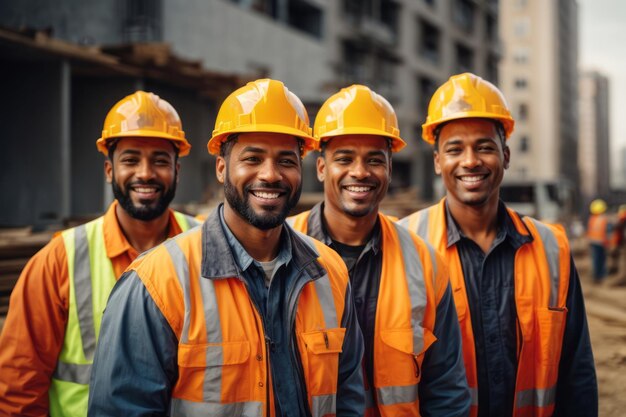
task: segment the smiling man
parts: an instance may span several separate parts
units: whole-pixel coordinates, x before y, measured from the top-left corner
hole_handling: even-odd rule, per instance
[[[290,219],[294,228],[322,241],[339,253],[348,267],[359,324],[364,334],[365,350],[363,365],[365,371],[367,416],[407,417],[426,416],[467,416],[470,400],[463,368],[459,327],[445,267],[433,248],[414,234],[396,225],[378,210],[380,202],[386,195],[392,172],[392,153],[400,150],[406,145],[399,135],[397,119],[393,109],[386,99],[362,85],[353,85],[332,96],[323,104],[316,118],[314,131],[320,142],[321,154],[317,160],[317,177],[324,185],[324,200],[311,210]]]
[[[132,264],[112,293],[103,320],[101,337],[108,342],[97,349],[92,377],[89,416],[221,416],[225,417],[322,416],[355,417],[363,415],[364,402],[361,366],[362,338],[353,310],[347,271],[339,256],[323,244],[291,230],[283,223],[290,209],[297,203],[301,190],[301,157],[315,146],[304,104],[279,81],[265,79],[252,82],[232,93],[221,106],[208,150],[216,157],[216,177],[224,186],[225,201],[211,213],[201,228],[166,242]]]
[[[427,120],[423,127],[423,139],[433,145],[435,170],[442,177],[447,195],[439,204],[413,214],[399,222],[430,242],[443,256],[448,267],[463,338],[463,351],[468,383],[472,392],[472,416],[597,416],[598,397],[595,371],[579,278],[571,256],[567,239],[561,228],[547,225],[509,209],[499,198],[499,188],[511,157],[507,141],[515,125],[503,96],[494,85],[472,74],[454,75],[436,91],[430,101]]]
[[[101,316],[110,292],[117,278],[140,253],[187,229],[196,223],[193,218],[167,209],[175,194],[179,169],[178,157],[189,154],[190,146],[185,137],[179,117],[171,105],[154,94],[138,91],[117,103],[107,115],[101,137],[97,142],[98,149],[107,157],[104,163],[105,178],[111,184],[116,199],[105,215],[79,227],[64,231],[33,257],[23,271],[11,296],[9,312],[0,339],[0,416],[87,416],[88,384],[95,347],[98,340]]]

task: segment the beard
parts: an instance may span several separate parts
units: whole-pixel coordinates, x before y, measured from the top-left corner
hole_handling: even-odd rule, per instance
[[[274,209],[274,207],[266,209],[261,206],[263,213],[257,213],[251,206],[249,200],[249,192],[253,185],[248,185],[243,188],[243,196],[238,193],[234,185],[230,182],[228,173],[226,173],[224,185],[224,190],[225,198],[233,210],[234,210],[251,225],[261,230],[269,230],[277,227],[283,223],[291,210],[298,203],[302,189],[301,183],[293,194],[286,202],[279,212],[273,214],[270,210]],[[284,192],[288,195],[292,195],[292,188],[281,182],[275,183],[261,183],[260,185],[265,188],[270,188]]]
[[[156,181],[137,181],[130,183],[123,190],[118,184],[115,178],[115,174],[113,170],[113,175],[112,188],[114,196],[118,201],[120,205],[132,218],[143,221],[148,221],[153,220],[159,217],[168,209],[169,205],[175,196],[177,181],[177,173],[175,174],[174,179],[171,185],[156,201],[150,200],[139,200],[139,204],[135,205],[130,196],[130,187],[140,185],[149,185],[156,186],[163,190],[164,188],[163,184]]]

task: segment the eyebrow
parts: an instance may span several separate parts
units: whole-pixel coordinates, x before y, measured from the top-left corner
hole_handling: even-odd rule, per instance
[[[357,153],[353,150],[347,149],[340,149],[342,148],[338,149],[331,154],[335,155],[339,154],[348,155],[352,155]],[[386,155],[385,151],[381,150],[372,150],[374,151],[369,151],[366,156],[381,156],[385,157]]]
[[[119,155],[127,155],[127,154],[139,156],[141,155],[141,151],[134,149],[127,149],[122,151],[121,151]],[[153,152],[150,156],[154,157],[155,156],[164,156],[171,157],[170,153],[166,151],[161,150],[157,150]]]
[[[464,142],[460,139],[452,139],[447,141],[441,146],[445,147],[448,146],[459,145],[463,143]],[[496,138],[487,137],[483,137],[485,138],[478,138],[476,144],[482,144],[486,142],[498,143]]]
[[[266,149],[253,146],[246,146],[241,152],[241,154],[248,153],[246,152],[265,154],[269,152]],[[279,156],[290,156],[297,157],[298,155],[295,151],[289,150],[283,150],[279,151]]]

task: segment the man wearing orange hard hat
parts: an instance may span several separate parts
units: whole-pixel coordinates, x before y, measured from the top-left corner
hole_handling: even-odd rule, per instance
[[[472,395],[471,416],[598,416],[598,395],[594,364],[579,278],[571,255],[567,238],[561,229],[518,214],[506,206],[499,198],[500,185],[511,155],[507,142],[515,124],[502,93],[491,83],[473,74],[465,73],[450,77],[432,96],[422,138],[433,146],[435,170],[441,176],[446,189],[446,197],[437,204],[402,219],[401,223],[431,243],[443,257],[448,267],[463,340],[463,353],[468,382]]]
[[[428,243],[400,226],[379,211],[379,204],[386,195],[392,172],[392,155],[407,145],[401,137],[395,112],[386,99],[364,85],[354,85],[343,89],[326,100],[320,109],[315,120],[314,133],[319,140],[321,153],[317,160],[317,177],[324,185],[324,200],[313,208],[290,219],[294,228],[324,242],[338,252],[348,267],[359,324],[364,334],[365,354],[363,363],[366,387],[366,417],[466,416],[471,405],[463,366],[460,333],[446,269],[441,258]]]
[[[108,342],[96,350],[88,411],[93,416],[144,415],[257,417],[288,416],[334,416],[357,417],[363,415],[364,401],[361,367],[362,338],[353,310],[347,271],[338,255],[321,243],[294,231],[283,222],[300,197],[302,156],[316,146],[303,103],[279,81],[264,79],[251,82],[229,95],[220,108],[208,150],[216,157],[216,177],[224,186],[225,201],[208,216],[202,227],[165,242],[132,264],[111,295],[102,323],[101,337]]]
[[[104,172],[116,199],[104,215],[88,223],[62,232],[32,258],[23,271],[11,295],[10,307],[0,340],[0,414],[4,416],[87,416],[88,386],[94,353],[99,337],[100,321],[110,292],[119,276],[138,255],[198,223],[192,217],[167,209],[175,194],[179,170],[178,157],[189,154],[190,146],[186,139],[179,116],[170,104],[155,94],[139,91],[118,102],[108,113],[96,148],[105,155]]]

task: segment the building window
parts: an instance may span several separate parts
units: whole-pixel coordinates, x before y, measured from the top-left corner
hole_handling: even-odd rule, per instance
[[[523,121],[528,120],[529,114],[529,109],[527,104],[523,103],[519,105],[518,110],[518,119],[519,121]]]
[[[496,41],[498,38],[498,34],[497,19],[493,16],[489,14],[487,14],[485,20],[486,18],[485,25],[485,30],[486,30],[485,34],[488,41]]]
[[[472,32],[474,28],[474,1],[470,0],[454,0],[452,8],[452,17],[454,22],[462,29],[468,32]]]
[[[431,98],[438,86],[436,80],[423,76],[419,76],[417,79],[417,93],[418,98],[417,103],[418,109],[418,113],[422,115],[426,115],[428,110],[428,105]]]
[[[498,72],[498,57],[490,53],[487,58],[486,69],[487,79],[494,84],[497,85],[499,81]]]
[[[473,53],[471,49],[467,47],[457,43],[456,48],[456,69],[458,73],[467,72],[473,72]]]
[[[515,0],[515,8],[518,10],[522,10],[526,8],[528,3],[527,0]]]
[[[530,32],[530,21],[527,17],[523,17],[516,20],[513,25],[514,35],[519,38],[523,38],[527,36]]]
[[[160,0],[130,0],[124,3],[125,11],[125,18],[123,21],[123,31],[125,40],[129,42],[153,42],[161,40],[162,6]]]
[[[521,153],[525,153],[529,151],[530,149],[530,142],[528,137],[526,136],[522,136],[519,140],[519,150]]]
[[[420,31],[419,35],[420,35],[418,51],[421,57],[434,64],[437,64],[439,60],[440,38],[440,30],[435,26],[422,19],[419,19],[418,26]]]
[[[517,48],[513,53],[513,60],[515,64],[524,65],[528,63],[529,61],[529,49],[527,48]]]
[[[288,24],[293,28],[309,34],[319,39],[323,38],[322,37],[323,13],[321,9],[308,2],[300,0],[290,1],[288,7]]]
[[[527,80],[524,78],[516,78],[514,82],[515,88],[519,90],[522,90],[527,88],[528,84]]]
[[[424,0],[424,4],[425,3],[430,6],[431,6],[431,7],[435,5],[435,0]]]

